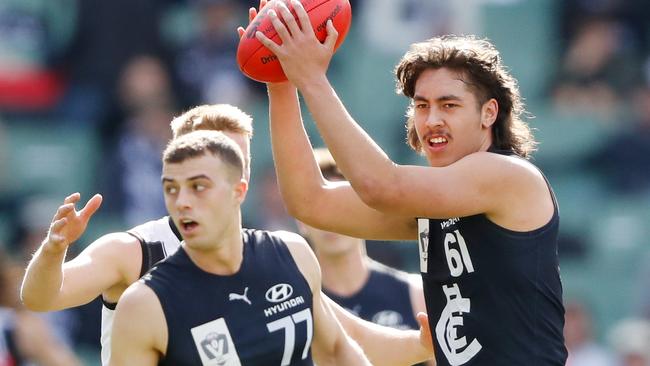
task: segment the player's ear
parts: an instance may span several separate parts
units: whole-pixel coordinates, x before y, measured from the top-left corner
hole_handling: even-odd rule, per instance
[[[234,186],[234,190],[235,198],[240,202],[238,203],[242,204],[246,196],[248,189],[248,182],[246,179],[242,178],[237,182],[236,182]]]
[[[498,103],[495,98],[491,98],[491,99],[484,103],[481,109],[481,123],[483,127],[487,128],[491,126],[495,123],[498,113],[499,108]]]

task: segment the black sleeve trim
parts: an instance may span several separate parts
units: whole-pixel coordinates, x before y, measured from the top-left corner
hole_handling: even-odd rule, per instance
[[[145,243],[141,242],[142,254],[142,264],[141,271],[139,277],[141,277],[151,269],[156,263],[165,258],[165,254],[162,242],[158,241],[157,242]]]

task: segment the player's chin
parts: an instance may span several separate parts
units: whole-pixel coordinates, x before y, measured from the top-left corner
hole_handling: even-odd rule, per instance
[[[443,148],[428,148],[426,146],[423,152],[430,166],[435,167],[444,167],[449,165],[458,160],[452,153],[449,149]]]
[[[448,159],[444,157],[439,154],[425,154],[425,156],[431,167],[443,167],[449,165],[449,159]]]
[[[188,246],[195,247],[201,246],[201,242],[205,241],[206,240],[201,240],[201,234],[196,231],[189,232],[185,232],[181,231],[181,235]]]
[[[185,245],[189,248],[195,250],[200,250],[205,249],[208,245],[206,244],[206,240],[202,240],[201,236],[194,235],[193,236],[185,238],[184,237]]]

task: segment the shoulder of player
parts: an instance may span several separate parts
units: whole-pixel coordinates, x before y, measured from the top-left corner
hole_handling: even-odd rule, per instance
[[[508,229],[519,231],[526,231],[538,228],[549,221],[554,211],[554,204],[549,185],[541,171],[532,163],[519,157],[485,152],[468,155],[457,163],[461,164],[472,164],[466,171],[475,181],[478,186],[477,191],[481,192],[481,196],[487,200],[484,204],[489,208],[484,211],[490,220]]]
[[[531,162],[523,158],[513,155],[508,155],[490,152],[478,152],[466,156],[450,166],[456,165],[474,170],[493,172],[502,176],[511,176],[515,177],[520,176],[526,176],[540,178],[544,179],[539,169]]]
[[[114,332],[124,331],[123,335],[128,334],[132,336],[137,332],[141,339],[150,339],[150,342],[157,346],[164,340],[166,345],[166,320],[159,299],[151,288],[145,284],[140,282],[136,282],[126,289],[118,303],[116,309],[114,328]],[[163,347],[155,347],[163,350]]]
[[[296,260],[302,260],[309,259],[313,256],[313,252],[309,246],[304,238],[300,235],[296,233],[288,231],[284,231],[275,231],[271,232],[271,234],[282,240],[286,245],[289,250]]]
[[[321,276],[319,264],[313,251],[304,238],[299,234],[288,231],[275,231],[271,233],[280,238],[286,245],[298,267],[310,284],[313,290],[318,282],[319,285]],[[318,286],[319,292],[321,288]]]
[[[547,190],[547,183],[542,173],[534,164],[527,160],[513,155],[507,155],[489,152],[479,152],[468,155],[449,167],[455,169],[463,170],[466,175],[471,175],[472,179],[478,184],[482,186],[485,192],[491,192],[496,196],[504,194],[510,194],[516,197],[522,197],[522,194],[531,193],[531,187],[537,194]],[[495,191],[490,191],[492,187]]]
[[[137,281],[127,288],[124,292],[118,304],[118,308],[135,310],[136,311],[141,308],[145,309],[148,306],[153,306],[161,309],[161,306],[157,296],[153,290],[147,285],[141,281]]]

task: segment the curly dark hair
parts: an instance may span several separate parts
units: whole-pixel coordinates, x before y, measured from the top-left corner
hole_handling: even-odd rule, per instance
[[[397,83],[397,92],[410,98],[414,97],[416,82],[424,70],[445,68],[459,73],[476,97],[481,106],[493,97],[498,103],[498,114],[492,130],[493,143],[492,147],[499,150],[507,150],[527,159],[535,149],[536,144],[529,125],[521,119],[523,115],[527,115],[515,78],[511,76],[502,63],[497,49],[487,39],[479,39],[473,36],[440,36],[421,42],[412,44],[409,50],[395,67]],[[407,111],[407,142],[416,152],[421,152],[422,147],[415,130],[413,116],[414,112],[412,104]]]

